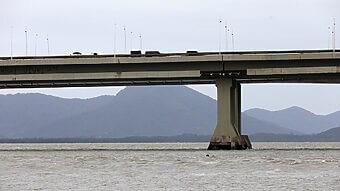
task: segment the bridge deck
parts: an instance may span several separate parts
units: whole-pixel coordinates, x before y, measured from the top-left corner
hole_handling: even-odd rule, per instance
[[[340,83],[340,50],[333,51],[329,50],[293,50],[291,51],[258,51],[224,52],[172,53],[148,55],[143,54],[139,55],[130,55],[126,54],[112,55],[51,56],[25,57],[0,57],[0,88],[64,87],[75,86],[97,86],[126,85],[149,85],[172,84],[198,84],[215,83],[215,79],[222,77],[232,78],[243,83],[274,82],[287,82]]]

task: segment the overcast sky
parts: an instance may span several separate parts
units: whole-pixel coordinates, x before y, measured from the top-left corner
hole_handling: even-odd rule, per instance
[[[0,56],[9,56],[11,52],[11,30],[13,38],[13,55],[25,55],[25,27],[28,32],[28,55],[47,55],[47,35],[49,39],[51,54],[69,54],[75,51],[79,51],[86,55],[95,52],[102,54],[111,54],[114,50],[114,27],[116,23],[117,43],[117,52],[125,53],[123,26],[127,28],[127,49],[139,49],[140,43],[138,35],[142,33],[142,49],[147,50],[159,50],[163,52],[182,52],[187,50],[210,51],[217,51],[219,47],[219,19],[228,25],[234,32],[234,49],[239,50],[267,50],[290,49],[323,49],[328,48],[330,37],[330,32],[328,28],[332,23],[334,17],[338,22],[337,28],[338,34],[336,45],[339,49],[340,29],[340,0],[228,0],[142,0],[99,0],[95,1],[81,0],[0,0]],[[243,89],[243,110],[255,107],[275,110],[297,105],[319,114],[325,114],[340,110],[340,85],[277,85],[268,84],[264,85],[246,85]],[[23,92],[38,92],[65,97],[77,97],[86,98],[100,95],[117,93],[120,88],[77,88],[21,90],[0,90],[0,94]],[[212,97],[216,97],[216,88],[212,86],[190,86]],[[222,42],[222,49],[226,49],[225,33],[221,32],[223,37]],[[228,46],[230,50],[232,46],[230,36]]]

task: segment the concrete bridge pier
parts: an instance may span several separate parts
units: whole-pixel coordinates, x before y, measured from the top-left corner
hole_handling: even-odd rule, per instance
[[[217,125],[209,145],[208,150],[238,150],[250,148],[252,147],[249,139],[247,135],[241,135],[241,85],[234,80],[227,78],[220,78],[216,80],[217,94]]]

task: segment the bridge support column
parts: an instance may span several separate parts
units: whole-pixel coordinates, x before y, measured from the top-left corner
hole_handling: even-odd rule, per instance
[[[247,135],[241,135],[241,85],[235,81],[231,79],[225,78],[221,78],[216,80],[217,94],[217,125],[209,145],[208,150],[217,150],[224,149],[222,150],[239,149],[244,149],[251,148],[251,144]]]

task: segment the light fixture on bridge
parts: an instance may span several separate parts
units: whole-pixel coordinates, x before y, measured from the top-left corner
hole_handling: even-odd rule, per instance
[[[142,34],[140,32],[139,36],[140,44],[140,51],[142,51]]]
[[[48,34],[46,39],[47,43],[47,52],[49,56],[50,54],[50,50],[49,43],[49,39]]]
[[[124,52],[127,52],[127,43],[126,40],[127,42],[126,32],[126,28],[124,25],[123,29],[124,33]]]
[[[26,49],[26,57],[28,54],[28,34],[27,27],[25,27],[25,43],[26,41],[25,45],[26,43],[25,47],[26,45],[25,51]]]
[[[35,46],[34,44],[35,50],[35,57],[37,54],[37,42],[38,34],[35,34]]]
[[[228,51],[228,35],[229,29],[227,24],[226,22],[225,29],[226,45],[226,51]]]
[[[220,19],[219,24],[219,54],[221,54],[221,34],[222,26],[222,22]]]
[[[116,57],[116,31],[117,25],[115,22],[114,27],[114,57]]]
[[[11,55],[11,59],[13,59],[13,26],[11,26],[11,39],[10,44],[11,48],[10,46],[11,51],[10,49]]]
[[[234,34],[233,30],[231,30],[232,44],[232,48],[233,52],[235,49],[234,44],[235,46],[234,41]]]
[[[332,33],[333,47],[333,52],[335,52],[336,45],[335,41],[336,43],[336,38],[335,34],[336,30],[336,22],[334,17],[333,19],[333,28]]]
[[[130,35],[130,50],[134,49],[133,48],[133,33],[131,30]]]
[[[332,35],[332,28],[330,27],[328,27],[328,36],[327,34],[328,38],[328,51],[330,48],[330,39]]]

